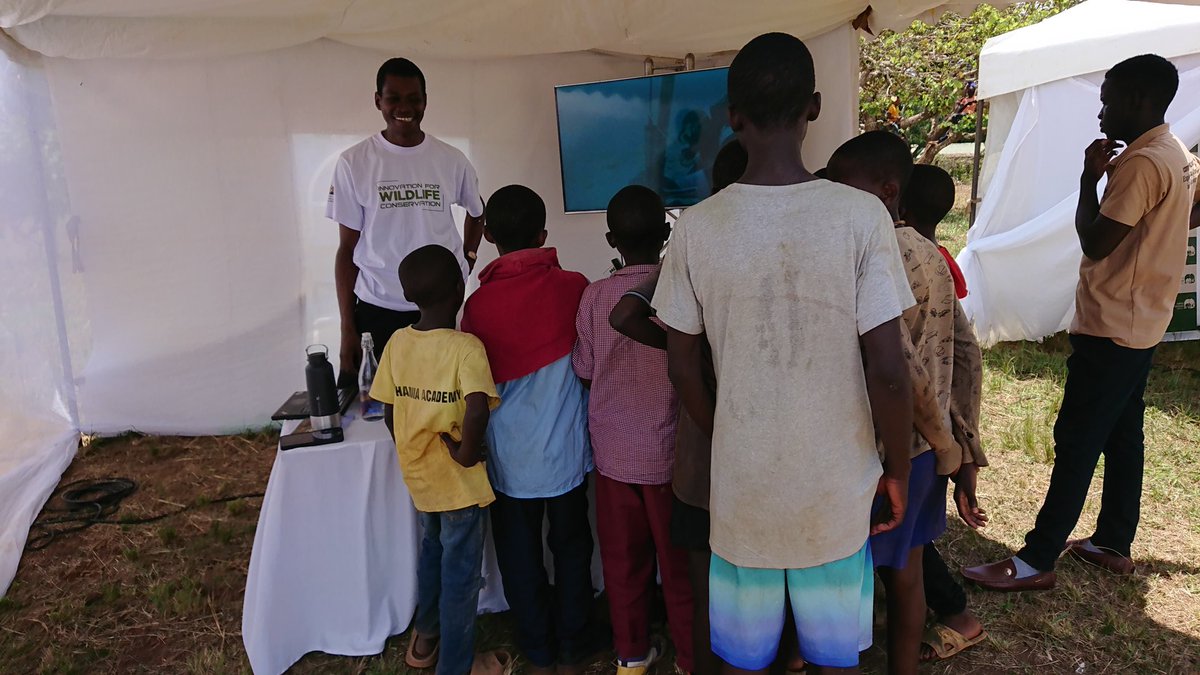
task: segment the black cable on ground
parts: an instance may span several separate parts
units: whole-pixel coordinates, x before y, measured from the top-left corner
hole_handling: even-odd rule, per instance
[[[44,549],[58,537],[83,530],[98,524],[127,525],[145,524],[158,521],[202,506],[245,499],[264,497],[264,493],[253,493],[225,496],[182,507],[168,512],[141,518],[111,518],[119,509],[121,501],[137,491],[137,483],[127,478],[111,478],[79,480],[59,487],[47,502],[47,506],[31,527],[25,549],[32,551]],[[56,496],[66,505],[66,508],[51,506]],[[52,513],[65,514],[56,517]]]

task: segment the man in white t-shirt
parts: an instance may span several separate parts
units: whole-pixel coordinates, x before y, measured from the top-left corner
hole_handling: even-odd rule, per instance
[[[425,77],[418,67],[407,59],[395,58],[386,61],[377,72],[375,103],[385,119],[386,128],[343,152],[336,165],[325,215],[340,224],[340,241],[334,266],[341,327],[340,367],[344,374],[356,372],[360,361],[360,335],[371,332],[377,359],[392,333],[415,322],[420,317],[416,306],[406,298],[398,276],[398,264],[409,252],[433,243],[451,250],[461,262],[464,278],[473,268],[483,229],[483,205],[474,168],[462,152],[420,129],[427,103]],[[452,215],[451,204],[461,205],[467,212],[461,237]]]
[[[800,150],[807,128],[820,109],[811,54],[799,39],[777,32],[755,38],[741,50],[729,69],[730,124],[748,153],[747,169],[738,182],[687,211],[675,226],[652,303],[668,329],[669,372],[685,406],[700,428],[712,432],[710,618],[713,651],[738,672],[766,670],[775,657],[784,623],[785,599],[790,599],[803,659],[820,669],[857,669],[859,652],[871,644],[873,580],[868,534],[894,528],[904,517],[914,407],[900,329],[900,313],[914,303],[902,265],[891,218],[877,199],[858,190],[815,178],[803,165]],[[712,348],[718,391],[704,380],[702,343],[705,333]],[[870,507],[878,490],[889,498],[874,529]],[[882,471],[876,448],[876,428],[887,451]]]

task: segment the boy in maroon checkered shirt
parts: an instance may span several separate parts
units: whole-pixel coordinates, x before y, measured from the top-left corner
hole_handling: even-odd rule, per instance
[[[608,278],[591,284],[583,294],[577,319],[578,340],[571,358],[576,373],[590,389],[589,426],[596,469],[597,532],[611,614],[619,675],[641,675],[660,657],[664,649],[650,640],[650,589],[654,579],[656,558],[666,600],[668,623],[679,668],[689,673],[693,670],[691,626],[693,598],[688,576],[686,550],[671,544],[669,529],[672,501],[671,475],[679,401],[667,375],[667,354],[622,336],[609,324],[609,315],[622,296],[654,272],[669,231],[661,198],[647,187],[629,186],[618,192],[609,203],[607,241],[620,253],[626,265]]]

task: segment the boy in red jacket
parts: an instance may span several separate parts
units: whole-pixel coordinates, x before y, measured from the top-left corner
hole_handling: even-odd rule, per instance
[[[466,301],[461,329],[483,341],[503,405],[492,414],[488,427],[488,475],[497,499],[490,508],[498,563],[504,582],[505,596],[517,619],[517,645],[531,664],[530,673],[578,673],[597,647],[590,625],[593,596],[591,569],[593,543],[588,516],[587,475],[593,468],[583,387],[572,369],[571,354],[577,336],[575,318],[587,280],[582,274],[562,270],[554,248],[543,248],[547,237],[545,204],[531,188],[513,184],[497,191],[487,203],[484,237],[498,248],[500,257],[479,272],[480,288]],[[543,559],[545,538],[554,554],[555,586],[549,585]],[[543,517],[550,525],[547,537],[543,538]]]

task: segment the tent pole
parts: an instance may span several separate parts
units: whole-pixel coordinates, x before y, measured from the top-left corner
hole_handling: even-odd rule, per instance
[[[974,225],[977,213],[979,200],[978,192],[981,154],[983,109],[987,101],[979,100],[976,105],[975,128],[975,138],[972,171],[971,200],[970,200],[968,229]]]

